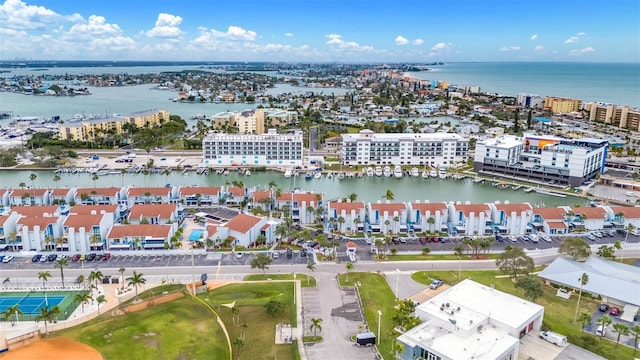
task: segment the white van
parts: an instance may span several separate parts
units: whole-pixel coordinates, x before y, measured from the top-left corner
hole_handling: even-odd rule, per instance
[[[551,343],[561,347],[566,345],[567,341],[566,336],[556,333],[549,331],[544,331],[540,333],[540,338],[541,338]]]
[[[601,325],[597,328],[596,333],[596,335],[599,336],[605,336],[607,331],[607,327],[603,325]]]

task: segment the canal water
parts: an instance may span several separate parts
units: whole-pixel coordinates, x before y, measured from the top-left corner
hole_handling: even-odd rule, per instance
[[[461,180],[431,178],[427,179],[406,177],[399,179],[379,177],[346,178],[342,180],[325,177],[319,179],[305,180],[304,176],[285,178],[282,173],[273,171],[261,172],[254,172],[248,177],[233,171],[228,175],[219,175],[213,172],[208,175],[199,175],[192,171],[185,174],[176,170],[167,176],[159,174],[113,174],[101,176],[94,181],[90,173],[70,174],[59,174],[61,180],[56,184],[53,180],[54,172],[45,170],[29,170],[9,171],[0,171],[0,188],[17,188],[22,181],[27,186],[33,186],[29,176],[35,173],[37,177],[33,183],[36,188],[71,187],[95,187],[148,186],[152,187],[169,185],[176,186],[218,186],[235,181],[242,181],[245,186],[266,187],[272,181],[285,192],[298,188],[302,190],[324,193],[326,199],[345,197],[352,193],[358,194],[357,200],[372,201],[382,200],[388,189],[394,193],[394,201],[458,202],[482,203],[498,201],[502,202],[519,203],[527,202],[534,206],[551,206],[585,204],[585,199],[570,196],[564,198],[534,193],[524,193],[524,187],[519,190],[499,189],[488,183],[475,183],[469,178]]]

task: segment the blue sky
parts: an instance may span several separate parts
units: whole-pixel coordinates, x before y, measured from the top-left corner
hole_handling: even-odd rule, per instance
[[[636,0],[538,0],[251,0],[213,0],[203,1],[181,0],[0,0],[0,59],[67,60],[170,60],[336,62],[529,61],[640,62],[640,1]]]

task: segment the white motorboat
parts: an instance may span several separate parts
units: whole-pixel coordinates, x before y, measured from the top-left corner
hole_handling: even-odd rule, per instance
[[[439,169],[438,172],[438,177],[441,179],[446,179],[447,175],[446,170],[444,169]]]
[[[435,169],[431,169],[429,173],[430,177],[438,177],[437,171]]]
[[[411,169],[411,175],[412,177],[416,177],[420,176],[420,172],[419,172],[418,168],[415,167]]]
[[[244,173],[245,176],[250,176],[251,174],[251,172],[248,168]]]
[[[292,175],[292,171],[291,169],[287,169],[284,174],[285,179],[286,178],[290,178]]]
[[[338,180],[341,180],[345,178],[345,174],[343,172],[339,172],[337,176]]]
[[[391,177],[392,175],[392,171],[390,167],[389,166],[385,166],[383,170],[383,175],[386,177]]]
[[[378,166],[375,167],[374,175],[379,177],[383,175],[383,172],[382,167]]]
[[[429,176],[429,172],[425,171],[423,171],[421,175],[423,179],[429,178],[430,174]]]
[[[374,175],[374,171],[372,167],[367,167],[365,171],[366,175],[369,176],[369,177]]]
[[[403,176],[403,172],[401,167],[398,165],[397,164],[394,168],[393,174],[395,178],[401,178]]]
[[[318,172],[315,173],[313,177],[315,178],[313,179],[320,179],[322,177],[322,173],[318,171]]]

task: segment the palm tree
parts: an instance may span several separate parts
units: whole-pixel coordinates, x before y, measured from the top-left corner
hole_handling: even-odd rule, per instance
[[[612,323],[612,319],[609,316],[605,315],[598,319],[596,323],[604,328],[605,328],[610,324]],[[602,331],[600,337],[600,338],[604,337],[605,331]]]
[[[56,184],[56,188],[58,183],[61,179],[61,177],[60,176],[56,174],[56,175],[53,176],[53,180]]]
[[[583,332],[586,325],[591,323],[591,318],[592,318],[591,314],[585,312],[581,313],[577,320],[580,321],[582,323],[582,327],[581,328]]]
[[[91,282],[95,282],[95,286],[97,287],[97,283],[103,279],[103,274],[101,271],[97,270],[93,271],[92,270],[88,277],[88,281]]]
[[[346,263],[347,276],[346,281],[347,283],[349,280],[349,273],[353,270],[354,266],[352,262],[350,262],[350,261]]]
[[[23,189],[26,187],[26,183],[24,182],[20,182],[19,185],[20,188]]]
[[[394,194],[391,189],[387,189],[385,194],[381,197],[389,201],[393,201],[395,198]]]
[[[11,231],[7,234],[7,238],[8,242],[12,245],[12,250],[14,251],[16,250],[17,232],[15,231]]]
[[[311,261],[307,263],[307,270],[309,270],[310,274],[316,272],[315,271],[316,267],[315,268],[315,263],[312,261]],[[308,286],[310,281],[311,275],[309,275],[308,278]]]
[[[640,325],[635,325],[630,328],[630,332],[633,336],[634,334],[634,344],[637,344],[638,342],[638,338],[640,335]],[[634,347],[634,358],[635,356],[637,351],[637,347],[638,346]]]
[[[121,170],[120,168],[121,182],[121,187],[124,187],[124,176],[126,172],[126,170],[127,169],[123,168]]]
[[[99,176],[98,175],[94,173],[91,178],[92,179],[94,184],[94,188],[96,188],[96,182],[99,178]]]
[[[322,331],[322,325],[321,327],[322,322],[322,319],[320,318],[311,318],[310,332],[311,331],[313,331],[315,337],[317,330]]]
[[[126,280],[128,281],[128,285],[133,285],[135,288],[135,292],[137,298],[138,292],[138,286],[142,285],[146,283],[146,280],[141,273],[138,273],[134,271],[132,276],[127,278]]]
[[[47,322],[52,322],[56,320],[58,315],[61,311],[61,310],[58,305],[54,306],[53,306],[50,310],[48,306],[40,308],[40,314],[36,316],[36,322],[43,321],[44,321],[45,325],[45,334],[48,335],[48,329]]]
[[[64,267],[68,266],[68,259],[66,258],[61,258],[57,260],[55,264],[55,267],[60,269],[61,279],[62,285],[63,290],[65,286],[64,283],[64,273],[63,271]]]
[[[583,273],[579,279],[580,285],[579,295],[577,300],[576,309],[574,317],[574,321],[575,323],[577,319],[577,315],[581,297],[582,292],[582,288],[589,282],[589,276],[585,273]]]
[[[613,326],[614,331],[618,333],[616,347],[618,347],[621,335],[629,335],[630,333],[630,328],[626,324],[617,322]]]
[[[234,338],[233,345],[235,345],[237,348],[237,354],[236,359],[239,359],[240,353],[241,348],[245,345],[245,341],[240,337],[239,337],[235,339]]]
[[[429,217],[426,221],[430,228],[430,231],[433,231],[433,226],[435,223],[435,218],[431,217]]]
[[[347,198],[352,202],[354,202],[357,198],[358,195],[356,193],[353,193],[349,194]]]
[[[77,293],[74,297],[74,301],[75,301],[81,304],[82,308],[82,312],[84,313],[84,304],[88,303],[92,298],[89,292],[83,292],[81,293]]]
[[[98,315],[100,315],[100,305],[107,302],[105,295],[101,295],[96,298],[96,302],[98,303]]]
[[[46,289],[45,282],[52,276],[49,271],[38,272],[38,279],[41,279],[43,282],[43,289],[47,290]]]
[[[35,180],[37,179],[37,175],[35,173],[31,173],[29,177],[32,183],[32,188],[35,188]]]
[[[394,233],[397,234],[398,234],[399,230],[399,228],[398,230],[399,224],[398,224],[400,220],[401,219],[397,216],[394,216],[393,220],[395,224]]]
[[[344,217],[343,216],[339,216],[337,220],[337,221],[339,224],[340,232],[343,232],[343,225],[346,221]]]
[[[64,245],[66,241],[66,238],[62,236],[61,236],[54,239],[55,247],[56,249],[60,248],[58,249],[64,250]]]
[[[10,321],[12,326],[16,325],[15,324],[18,320],[18,315],[23,315],[23,313],[19,308],[19,304],[14,304],[16,305],[10,306],[2,313],[6,321],[8,318]]]

